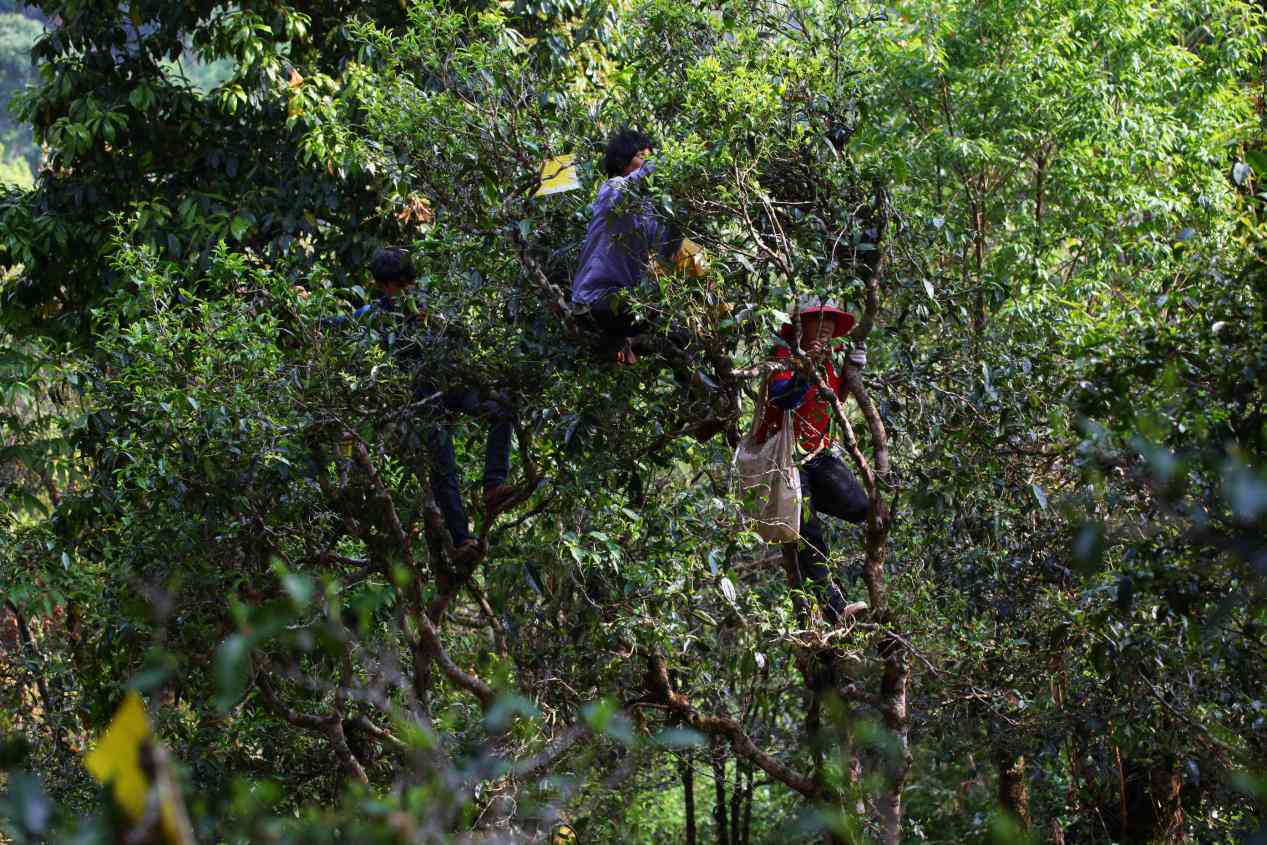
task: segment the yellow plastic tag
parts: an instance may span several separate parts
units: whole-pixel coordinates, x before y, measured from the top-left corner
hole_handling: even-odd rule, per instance
[[[112,784],[115,799],[119,806],[133,818],[138,819],[143,817],[149,782],[140,764],[140,750],[143,743],[151,736],[152,728],[141,697],[134,691],[128,693],[107,730],[95,747],[85,758],[85,767],[101,784]]]
[[[542,164],[540,176],[541,185],[533,196],[539,197],[573,190],[580,187],[575,164],[575,154],[566,154],[548,160]]]

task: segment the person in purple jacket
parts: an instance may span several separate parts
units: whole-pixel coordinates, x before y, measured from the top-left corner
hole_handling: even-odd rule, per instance
[[[617,363],[632,364],[637,360],[629,340],[648,329],[630,313],[620,293],[639,284],[654,249],[667,263],[680,246],[681,238],[671,227],[657,220],[648,199],[635,195],[634,191],[644,178],[654,172],[655,164],[649,158],[654,148],[653,139],[637,130],[626,128],[614,134],[607,144],[604,159],[604,169],[608,176],[591,208],[592,215],[580,253],[578,270],[572,284],[571,298],[574,304],[588,306],[591,323],[604,338],[604,354],[614,350]]]

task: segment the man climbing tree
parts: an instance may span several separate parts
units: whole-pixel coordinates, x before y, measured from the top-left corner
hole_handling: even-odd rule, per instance
[[[430,461],[430,482],[435,500],[453,542],[455,563],[468,563],[480,553],[480,542],[471,534],[468,517],[463,504],[449,419],[459,414],[486,418],[490,423],[486,442],[483,484],[483,503],[486,513],[493,515],[514,496],[514,488],[508,484],[513,417],[503,400],[486,396],[476,387],[466,384],[436,384],[433,375],[425,377],[418,373],[413,400],[425,409],[439,407],[443,413],[427,426],[424,434]],[[417,283],[417,271],[406,249],[399,247],[386,247],[376,253],[368,268],[382,297],[357,309],[352,318],[359,319],[379,313],[400,317],[405,323],[408,337],[396,339],[405,365],[417,369],[416,344],[430,341],[453,342],[456,332],[440,330],[427,331],[428,314],[425,310],[407,314],[400,297]],[[331,323],[347,322],[347,318],[335,318]]]
[[[853,316],[832,303],[810,296],[798,304],[800,326],[799,339],[794,323],[784,323],[779,333],[786,345],[777,345],[771,360],[792,362],[793,347],[799,344],[814,365],[821,364],[825,373],[824,386],[814,386],[802,373],[790,367],[770,374],[764,416],[757,433],[759,443],[780,431],[784,423],[785,412],[790,412],[798,444],[811,457],[800,465],[801,489],[808,497],[808,517],[801,520],[801,544],[786,544],[785,557],[795,559],[800,577],[811,579],[824,602],[824,612],[829,622],[836,623],[847,607],[844,596],[832,579],[826,563],[829,549],[819,515],[830,515],[858,525],[866,520],[869,507],[867,494],[835,450],[830,434],[831,398],[839,395],[844,378],[831,361],[833,343],[850,332],[855,322]],[[858,344],[849,352],[848,361],[860,369],[866,365],[865,345]]]
[[[672,226],[657,220],[649,200],[633,193],[643,180],[655,171],[655,163],[650,157],[654,149],[654,141],[642,132],[628,128],[618,131],[608,142],[603,163],[608,179],[601,187],[591,209],[592,216],[581,249],[578,269],[572,285],[572,302],[589,307],[589,319],[602,337],[601,348],[605,357],[614,351],[618,364],[634,364],[637,360],[630,340],[649,328],[631,313],[621,293],[635,287],[641,279],[653,250],[667,261],[677,252],[682,240]]]

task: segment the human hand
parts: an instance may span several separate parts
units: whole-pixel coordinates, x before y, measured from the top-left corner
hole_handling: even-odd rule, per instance
[[[815,340],[806,347],[806,354],[816,363],[821,363],[831,356],[832,346],[830,341]]]
[[[867,357],[865,344],[861,342],[857,342],[848,354],[847,359],[849,363],[859,370],[864,369],[867,363]]]

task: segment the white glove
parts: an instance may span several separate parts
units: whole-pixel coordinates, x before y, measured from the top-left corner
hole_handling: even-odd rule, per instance
[[[864,342],[856,342],[853,346],[847,356],[847,361],[860,371],[865,368],[867,361],[867,356]]]

